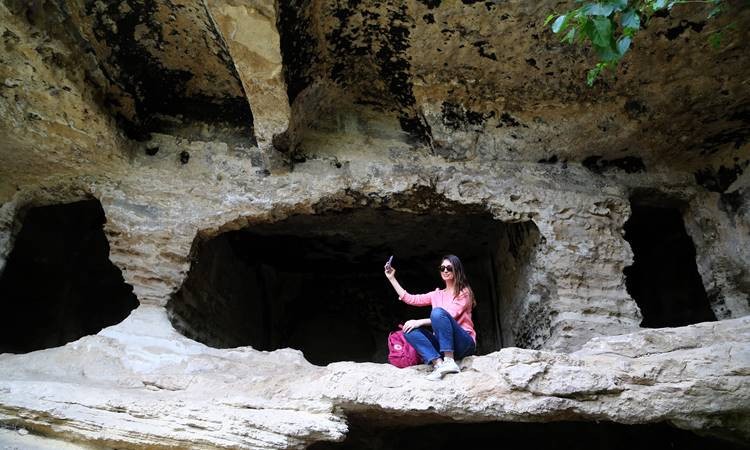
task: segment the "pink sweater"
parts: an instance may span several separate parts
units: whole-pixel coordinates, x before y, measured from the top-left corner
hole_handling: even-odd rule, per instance
[[[442,308],[448,312],[464,330],[468,332],[476,343],[476,334],[472,319],[472,303],[469,295],[468,290],[464,289],[458,297],[453,298],[453,294],[437,288],[435,291],[423,294],[410,294],[406,291],[399,299],[412,306],[432,306],[432,308]]]

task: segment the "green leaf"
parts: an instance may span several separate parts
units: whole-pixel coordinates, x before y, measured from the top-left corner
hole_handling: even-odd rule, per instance
[[[567,24],[567,18],[568,16],[564,14],[560,16],[556,19],[552,25],[552,30],[555,34],[563,30]]]
[[[606,63],[615,62],[621,59],[621,55],[617,51],[612,45],[602,46],[592,45],[597,54],[600,60]]]
[[[722,13],[722,7],[720,6],[716,6],[710,11],[707,17],[709,19],[713,18]]]
[[[576,34],[576,30],[575,28],[571,28],[568,32],[563,38],[562,41],[571,44],[573,44],[575,39]]]
[[[629,29],[635,31],[640,30],[640,17],[638,13],[633,9],[627,9],[622,13],[620,22],[622,27],[625,29]]]
[[[708,41],[711,46],[715,49],[719,49],[722,43],[723,37],[722,33],[721,31],[717,31],[712,34],[708,37]]]
[[[628,0],[613,0],[608,3],[614,4],[613,5],[616,11],[621,11],[625,10],[628,6]]]
[[[603,66],[601,64],[597,64],[597,66],[589,70],[587,74],[587,84],[588,86],[592,86],[595,81],[603,70]]]
[[[620,56],[621,57],[627,52],[630,46],[632,41],[631,37],[625,36],[624,36],[617,40],[617,49]]]
[[[590,20],[586,16],[578,21],[577,26],[577,32],[576,37],[579,44],[583,43],[588,38],[592,31],[593,26]]]
[[[580,40],[585,40],[582,38],[587,37],[592,43],[596,34],[596,30],[594,26],[593,21],[588,19],[585,19],[580,22],[578,27],[581,34]]]
[[[602,47],[610,46],[612,41],[612,31],[613,27],[610,19],[603,17],[592,18],[595,32],[590,37],[594,45]]]
[[[560,41],[580,45],[590,45],[596,53],[598,61],[597,66],[587,72],[587,84],[592,85],[607,68],[614,69],[631,48],[636,35],[658,11],[689,3],[704,3],[709,19],[728,12],[731,4],[734,9],[734,0],[574,0],[578,8],[566,11],[561,15],[554,13],[548,16],[545,21],[545,26],[551,25],[552,31],[563,36]],[[708,34],[708,43],[716,49],[726,44],[727,36],[739,27],[734,21]],[[750,0],[735,0],[743,5],[739,8],[750,7]]]
[[[614,5],[609,4],[597,3],[592,3],[585,5],[582,9],[583,14],[591,16],[609,16],[614,10]]]

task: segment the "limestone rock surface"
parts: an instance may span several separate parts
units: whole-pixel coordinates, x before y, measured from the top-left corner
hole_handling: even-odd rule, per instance
[[[413,423],[586,420],[636,424],[662,422],[744,443],[750,439],[750,98],[747,80],[750,8],[706,22],[704,5],[693,2],[652,18],[617,73],[586,89],[584,72],[595,62],[588,50],[559,43],[542,22],[560,1],[446,1],[362,2],[335,0],[118,0],[2,0],[0,8],[0,277],[30,208],[96,197],[105,212],[109,256],[141,303],[126,321],[61,347],[19,355],[0,354],[0,425],[86,446],[125,448],[303,448],[315,442],[344,440],[353,415],[387,423],[397,416]],[[258,351],[248,346],[219,350],[184,337],[171,304],[189,276],[200,243],[233,231],[273,226],[291,217],[343,214],[364,209],[416,215],[480,213],[507,230],[492,254],[502,280],[497,326],[504,348],[464,360],[462,373],[443,380],[440,390],[424,379],[425,368],[398,369],[384,364],[344,362],[315,367],[297,350]],[[628,290],[624,270],[634,263],[634,253],[622,230],[632,215],[634,198],[676,210],[695,248],[697,270],[716,321],[669,329],[640,329],[643,312]],[[708,50],[706,35],[735,21],[738,25],[721,49]]]
[[[748,439],[746,419],[750,402],[750,350],[747,345],[750,322],[747,318],[695,325],[672,330],[647,330],[628,335],[594,339],[577,352],[569,354],[509,348],[484,356],[466,358],[461,373],[444,379],[439,385],[425,379],[426,370],[419,368],[398,369],[384,364],[335,363],[325,367],[310,366],[297,351],[259,352],[246,347],[218,351],[186,339],[172,329],[162,308],[142,306],[121,324],[65,346],[23,355],[0,355],[0,415],[5,423],[16,423],[44,435],[109,447],[274,448],[301,448],[315,441],[341,441],[347,431],[346,413],[359,412],[383,421],[393,412],[414,422],[463,420],[482,421],[604,420],[625,423],[672,422],[680,427]],[[429,410],[429,420],[419,416]]]

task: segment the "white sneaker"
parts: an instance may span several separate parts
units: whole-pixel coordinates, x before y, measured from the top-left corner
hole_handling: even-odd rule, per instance
[[[444,360],[442,364],[438,365],[433,372],[427,375],[427,379],[431,381],[437,381],[441,380],[444,375],[451,373],[460,373],[460,368],[452,358],[448,360]]]

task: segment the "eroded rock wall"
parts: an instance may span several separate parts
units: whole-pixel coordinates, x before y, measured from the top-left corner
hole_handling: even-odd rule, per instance
[[[0,144],[0,197],[5,204],[13,195],[27,187],[41,183],[52,184],[55,180],[113,172],[127,163],[128,147],[113,119],[99,103],[97,88],[94,84],[96,68],[89,55],[83,53],[71,41],[63,27],[64,18],[53,8],[29,13],[12,2],[2,2],[0,6],[0,18],[3,50],[0,71],[2,82],[0,89],[0,128],[3,138]]]
[[[703,193],[693,201],[691,208],[685,215],[687,224],[698,249],[698,267],[702,277],[714,312],[718,318],[739,317],[750,314],[750,296],[747,287],[750,282],[750,274],[747,269],[750,265],[750,251],[744,240],[750,235],[748,216],[750,205],[747,188],[739,188],[730,194]]]
[[[296,448],[321,440],[343,440],[347,412],[376,415],[393,411],[419,421],[609,420],[626,423],[669,421],[685,428],[747,439],[748,427],[748,256],[748,106],[750,98],[742,70],[748,66],[747,27],[740,26],[719,51],[703,51],[705,35],[714,26],[749,22],[747,8],[708,24],[699,5],[682,6],[652,20],[618,73],[588,90],[582,79],[592,60],[587,51],[560,45],[541,23],[557,2],[404,2],[399,4],[322,0],[269,2],[241,0],[119,2],[57,1],[25,3],[8,0],[1,3],[0,127],[6,137],[0,147],[0,272],[29,207],[96,197],[104,208],[110,256],[142,304],[126,322],[65,346],[24,355],[0,355],[0,420],[42,433],[111,446]],[[498,352],[472,359],[443,391],[424,383],[420,369],[401,371],[381,365],[340,363],[319,369],[291,349],[265,353],[248,348],[217,350],[181,337],[167,320],[166,305],[183,284],[194,260],[195,240],[298,216],[378,208],[413,214],[447,209],[447,205],[469,205],[505,224],[528,224],[527,236],[508,234],[500,239],[493,271],[509,282],[493,287],[500,297],[521,299],[498,309]],[[626,289],[624,271],[634,256],[622,233],[633,194],[645,190],[686,205],[681,216],[696,247],[698,268],[718,321],[670,329],[640,330],[641,313]]]
[[[276,3],[268,0],[212,0],[207,2],[209,10],[229,50],[254,113],[253,122],[255,134],[261,147],[271,147],[274,136],[283,134],[287,130],[290,114],[290,108],[284,81],[280,41],[277,25],[278,17]]]
[[[593,336],[635,329],[640,316],[624,288],[622,269],[630,263],[631,253],[621,234],[632,188],[650,187],[691,199],[691,212],[684,217],[690,228],[708,219],[727,229],[716,243],[703,242],[707,234],[697,228],[692,234],[699,245],[703,279],[717,310],[731,304],[719,317],[735,317],[746,313],[745,248],[731,240],[747,222],[741,189],[721,194],[720,206],[705,210],[714,200],[704,200],[690,172],[700,165],[708,167],[728,155],[737,155],[733,178],[720,171],[723,184],[741,178],[744,124],[735,129],[733,142],[703,149],[706,161],[684,159],[672,170],[633,170],[570,144],[564,157],[555,154],[538,163],[535,152],[514,156],[480,142],[501,132],[507,139],[528,128],[511,112],[473,110],[468,98],[479,95],[497,108],[503,104],[489,92],[526,92],[488,68],[480,85],[445,91],[436,87],[454,85],[443,78],[454,63],[478,73],[482,64],[503,61],[510,80],[537,83],[521,74],[542,59],[515,65],[509,51],[498,51],[500,30],[487,25],[495,19],[524,42],[551,41],[538,27],[521,34],[513,24],[530,22],[541,6],[493,6],[480,13],[478,5],[414,3],[397,9],[375,4],[357,8],[330,3],[281,4],[219,3],[163,7],[154,4],[140,12],[126,1],[113,10],[86,4],[44,4],[53,15],[41,20],[42,12],[11,3],[6,9],[8,48],[21,47],[49,28],[46,39],[85,61],[76,80],[112,138],[97,140],[97,146],[109,142],[111,165],[89,166],[96,176],[34,187],[38,179],[66,173],[52,164],[25,172],[9,171],[6,188],[17,183],[16,199],[3,205],[5,254],[20,223],[18,213],[36,197],[64,201],[90,194],[100,198],[107,214],[111,255],[142,302],[163,305],[182,283],[189,266],[188,255],[197,232],[207,236],[255,222],[272,222],[292,214],[318,213],[333,203],[332,211],[362,195],[386,200],[397,193],[426,187],[458,203],[480,204],[500,221],[534,221],[542,241],[533,255],[538,260],[528,302],[543,311],[542,325],[516,334],[541,333],[534,346],[572,350]],[[113,72],[123,69],[122,56],[108,51],[108,39],[96,28],[107,22],[111,28],[126,18],[138,18],[140,35],[173,35],[166,40],[120,36],[135,46],[157,45],[149,54],[155,65],[140,64],[141,73],[169,70],[190,73],[188,87],[171,96],[182,99],[251,97],[249,86],[270,98],[259,101],[267,124],[262,148],[254,147],[251,135],[216,133],[216,140],[151,133],[145,142],[125,141],[100,103],[113,89],[143,91],[147,83],[130,75],[130,89]],[[587,115],[578,113],[581,104],[596,99],[596,107],[609,107],[614,92],[629,98],[635,86],[627,69],[623,79],[604,81],[599,90],[585,91],[571,84],[555,101],[581,124]],[[696,28],[673,28],[688,19],[661,16],[644,38],[658,49]],[[153,26],[153,15],[170,13],[168,23],[194,23],[200,30],[185,36],[207,36],[202,44],[191,48],[189,39]],[[439,121],[426,100],[420,104],[415,86],[429,78],[429,95],[442,98]],[[584,56],[562,46],[558,53],[551,51],[544,66],[560,67],[566,54],[581,68]],[[733,105],[722,123],[729,127],[740,120],[743,93],[728,90]],[[62,157],[76,148],[92,148],[82,136],[72,141],[44,140],[64,143],[60,161],[82,170]],[[435,131],[428,139],[416,139],[405,123],[418,119]],[[110,106],[109,114],[135,121],[160,111],[134,108],[130,115]],[[435,22],[450,27],[441,29],[442,47],[424,48]],[[268,147],[275,136],[317,146],[306,148]],[[283,105],[283,72],[294,118],[290,131],[283,131],[288,116]],[[13,139],[28,138],[24,148],[37,148],[38,133],[18,131],[11,133]],[[671,158],[644,141],[639,150],[643,158]],[[71,111],[52,97],[33,102],[52,111]],[[542,103],[514,99],[515,108],[538,107],[549,111]],[[189,69],[207,50],[213,59],[198,70]],[[46,60],[28,56],[46,70],[61,58]],[[22,22],[41,30],[22,39]],[[266,38],[253,41],[242,33],[252,28]],[[364,100],[364,85],[382,89],[366,91],[380,106]],[[735,55],[740,41],[735,41],[721,53]],[[25,157],[8,160],[8,170],[27,161]],[[528,98],[547,101],[552,94],[538,92]],[[99,73],[96,83],[86,84],[86,73]],[[464,84],[477,77],[455,71]],[[216,78],[221,71],[224,83],[201,85]],[[22,58],[10,52],[9,62],[19,64]],[[617,132],[608,131],[608,142],[619,140]],[[71,184],[76,184],[79,194],[65,194]],[[183,47],[189,50],[185,58],[175,56]],[[714,70],[729,71],[734,61]],[[579,69],[569,69],[570,84]],[[187,125],[202,118],[181,118]],[[688,7],[681,14],[699,14]],[[443,69],[431,66],[444,59]],[[365,29],[381,35],[366,37]],[[395,65],[384,64],[389,54]],[[59,195],[44,194],[52,187]]]

